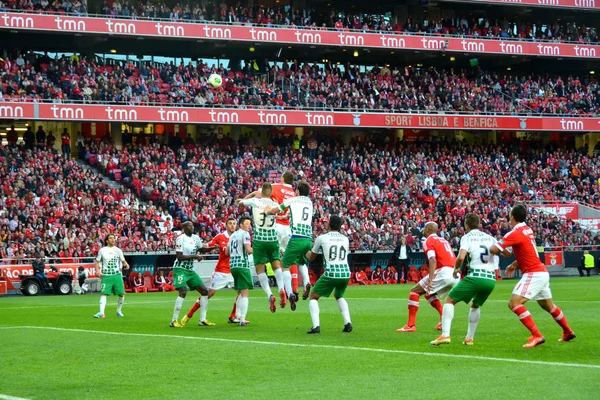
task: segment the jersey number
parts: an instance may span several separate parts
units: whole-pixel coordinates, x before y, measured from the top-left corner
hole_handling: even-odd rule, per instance
[[[237,253],[238,251],[238,241],[234,241],[231,243],[231,247],[232,251],[233,252]]]
[[[482,250],[481,254],[480,255],[480,259],[482,263],[487,264],[489,260],[489,249],[485,246],[481,245],[480,247]]]
[[[309,212],[309,207],[304,207],[302,211],[302,221],[307,221],[309,219],[309,215],[308,210]]]
[[[328,256],[329,261],[341,260],[345,260],[346,259],[347,251],[343,246],[337,247],[339,246],[335,245],[329,248],[329,258]]]
[[[261,219],[259,225],[261,227],[265,227],[265,225],[267,221],[268,216],[264,213],[261,213]],[[274,223],[275,225],[275,220],[274,218],[270,218],[270,223],[269,227],[273,227]]]

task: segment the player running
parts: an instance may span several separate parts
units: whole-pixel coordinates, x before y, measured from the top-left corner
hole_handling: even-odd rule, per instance
[[[246,318],[249,302],[248,293],[253,287],[252,278],[248,258],[253,252],[250,235],[251,221],[249,217],[241,217],[238,223],[239,229],[231,236],[225,253],[230,256],[230,261],[231,273],[234,279],[234,287],[238,294],[237,316],[239,317],[239,326],[246,326],[248,322]]]
[[[270,198],[278,204],[282,204],[286,200],[291,198],[296,195],[292,185],[294,178],[293,172],[285,171],[282,175],[280,182],[272,184],[272,192]],[[289,216],[289,210],[275,216],[275,231],[276,229],[281,254],[283,254],[291,237],[290,221]],[[298,269],[296,265],[292,265],[289,270],[291,275],[292,283],[292,289],[293,293],[297,293],[298,287]],[[280,290],[280,307],[284,308],[286,304],[286,295],[285,291]],[[261,197],[261,191],[256,191],[243,198],[246,200],[256,197]],[[279,272],[275,271],[277,281],[284,281],[283,272],[280,268]],[[306,269],[306,274],[308,277],[308,269]]]
[[[182,225],[183,233],[176,238],[176,259],[173,267],[174,281],[174,287],[178,290],[179,294],[176,300],[174,310],[170,327],[177,328],[184,327],[178,321],[179,314],[185,299],[187,292],[187,287],[197,291],[206,299],[201,299],[201,302],[208,302],[208,291],[199,275],[194,271],[193,266],[194,260],[201,260],[199,253],[207,252],[213,249],[209,247],[203,247],[202,241],[198,235],[193,234],[194,227],[192,222],[188,221]]]
[[[540,332],[524,304],[529,300],[536,300],[541,307],[550,314],[561,327],[563,332],[560,342],[568,342],[576,338],[561,310],[553,302],[549,282],[549,273],[539,258],[532,229],[525,224],[527,213],[525,206],[518,204],[511,209],[510,216],[510,222],[512,230],[491,248],[491,254],[497,254],[510,255],[509,247],[512,247],[516,261],[509,265],[505,272],[507,277],[511,277],[518,265],[522,273],[522,277],[514,289],[508,306],[519,318],[522,324],[529,329],[532,335],[522,348],[531,348],[545,343],[545,338]]]
[[[283,211],[290,210],[290,219],[292,235],[286,248],[282,261],[284,280],[284,285],[290,301],[290,308],[295,312],[298,296],[292,289],[292,280],[290,269],[292,265],[307,265],[306,253],[312,249],[312,233],[313,203],[309,197],[310,193],[310,187],[307,182],[303,181],[298,184],[296,192],[297,196],[291,198],[283,201],[278,207],[265,209],[265,214],[276,214]],[[306,277],[302,276],[306,285],[303,298],[307,297],[310,290],[310,282],[308,278],[308,272],[306,272]]]
[[[493,237],[479,230],[480,220],[478,214],[468,213],[465,218],[465,227],[467,234],[461,238],[459,254],[456,261],[453,275],[456,279],[466,258],[469,259],[467,276],[455,286],[453,287],[445,301],[442,317],[442,332],[441,336],[429,343],[434,346],[451,343],[450,333],[451,326],[454,315],[454,305],[462,301],[470,305],[468,332],[462,344],[473,345],[473,339],[480,317],[480,309],[494,289],[496,281],[495,272],[499,262],[499,257],[490,254],[490,247],[496,242]]]
[[[423,278],[420,282],[411,289],[408,302],[408,311],[409,315],[407,324],[395,332],[416,332],[416,317],[419,307],[420,296],[424,294],[429,303],[437,310],[441,317],[443,309],[438,296],[444,296],[458,283],[459,279],[453,276],[454,267],[456,260],[455,255],[449,243],[444,239],[437,236],[438,226],[436,222],[427,222],[424,227],[423,233],[426,240],[423,245],[423,249],[428,261],[429,270],[429,274]],[[436,330],[442,330],[441,322],[436,326]],[[429,278],[433,275],[433,279]]]
[[[226,222],[226,230],[216,235],[208,245],[211,248],[219,248],[219,258],[212,276],[208,291],[208,296],[203,296],[199,297],[190,310],[181,320],[181,325],[185,326],[199,308],[201,309],[198,326],[214,326],[216,325],[206,319],[208,304],[208,299],[212,298],[217,290],[233,285],[234,281],[230,271],[229,256],[224,253],[230,237],[236,230],[236,221],[233,217],[229,217]],[[234,306],[229,318],[229,322],[234,322],[236,305],[234,301]]]
[[[94,318],[105,318],[105,309],[107,302],[107,296],[113,293],[118,296],[117,312],[117,316],[123,317],[122,308],[124,301],[124,294],[125,292],[121,267],[123,263],[123,268],[128,269],[130,268],[124,257],[122,250],[116,246],[116,236],[113,234],[108,234],[105,239],[106,246],[100,249],[95,261],[95,267],[97,275],[101,280],[101,288],[100,311],[94,315]]]
[[[334,296],[338,303],[339,309],[342,315],[344,322],[343,332],[351,332],[353,328],[350,318],[349,308],[347,303],[343,296],[350,280],[350,271],[347,256],[349,252],[349,241],[347,237],[340,233],[342,222],[340,217],[333,215],[329,221],[329,232],[320,236],[316,239],[311,251],[306,253],[306,257],[309,261],[313,261],[319,252],[323,254],[323,264],[325,271],[316,283],[311,294],[311,298],[309,304],[309,309],[312,320],[312,328],[306,333],[311,334],[320,334],[320,329],[319,308],[318,301],[321,296],[328,297],[335,289]]]
[[[284,291],[283,282],[283,274],[281,270],[281,258],[277,232],[275,229],[275,216],[265,214],[265,209],[279,206],[271,199],[272,191],[272,185],[269,183],[264,183],[262,187],[260,199],[256,197],[245,200],[239,200],[239,204],[252,208],[252,219],[254,226],[254,232],[252,244],[253,252],[253,257],[260,284],[269,301],[271,312],[276,312],[276,299],[271,290],[266,272],[266,264],[271,263],[280,293]],[[283,308],[285,303],[279,305]]]

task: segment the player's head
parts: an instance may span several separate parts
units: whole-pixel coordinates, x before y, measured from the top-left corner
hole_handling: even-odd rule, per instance
[[[510,220],[511,224],[513,227],[519,223],[521,223],[525,221],[527,215],[527,211],[525,206],[521,204],[516,204],[512,209],[510,213]]]
[[[272,193],[272,184],[267,182],[262,185],[261,192],[263,198],[270,198]]]
[[[186,234],[188,236],[192,235],[194,228],[193,224],[191,221],[187,221],[182,224],[182,229],[185,235]]]
[[[433,234],[437,233],[438,229],[438,224],[432,221],[428,222],[427,222],[424,227],[423,232],[424,237],[426,238],[432,234]]]
[[[330,231],[335,231],[339,232],[341,228],[342,224],[342,220],[339,216],[335,215],[331,215],[329,221],[329,227]]]
[[[248,217],[244,216],[239,219],[238,224],[239,228],[246,231],[249,231],[251,226],[251,219]]]
[[[285,171],[282,176],[281,178],[281,182],[285,184],[292,185],[293,183],[294,177],[293,173],[289,171]]]
[[[468,213],[465,217],[465,223],[464,221],[465,228],[467,232],[474,229],[479,229],[480,225],[480,219],[478,215],[474,213]]]
[[[297,192],[299,196],[309,196],[310,192],[310,186],[306,181],[302,181],[298,184],[297,188]]]
[[[106,245],[110,246],[114,246],[116,243],[116,238],[115,234],[110,233],[106,235],[105,240]]]
[[[407,242],[405,237],[403,237],[400,239],[400,243],[403,245],[406,245]]]
[[[236,218],[230,217],[226,220],[226,229],[229,234],[231,234],[235,231],[237,223],[235,219]]]

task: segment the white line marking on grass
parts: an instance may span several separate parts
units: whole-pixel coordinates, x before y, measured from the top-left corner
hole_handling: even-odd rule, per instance
[[[0,394],[0,399],[7,400],[29,400],[29,399],[18,397],[11,396],[2,394]]]
[[[31,309],[48,308],[77,307],[93,307],[98,305],[97,301],[96,303],[80,304],[47,305],[31,306],[4,307],[0,308],[0,311],[9,310]],[[128,306],[168,303],[173,303],[174,299],[170,299],[166,300],[144,301],[137,301],[131,302],[126,300],[124,304]],[[397,301],[405,302],[407,300],[405,297],[393,298],[360,298],[344,297],[348,300],[355,301],[367,300],[388,301],[392,302]],[[600,303],[600,300],[558,300],[557,304],[566,303]],[[212,298],[209,302],[222,301],[232,301],[234,298]],[[487,300],[487,302],[498,303],[508,303],[508,299],[506,300],[494,299],[496,300]],[[257,298],[263,296],[256,296]]]
[[[342,350],[409,355],[414,355],[444,358],[463,359],[504,362],[508,363],[529,364],[548,366],[570,367],[577,368],[600,369],[600,365],[540,361],[493,357],[459,354],[455,354],[423,352],[375,348],[347,346],[292,343],[248,340],[203,337],[176,335],[135,333],[125,332],[118,332],[78,329],[38,326],[5,326],[0,328],[1,330],[14,329],[32,329],[49,330],[67,332],[88,333],[121,336],[129,336],[155,338],[167,338],[217,342],[248,344],[254,344],[270,346],[277,346]]]

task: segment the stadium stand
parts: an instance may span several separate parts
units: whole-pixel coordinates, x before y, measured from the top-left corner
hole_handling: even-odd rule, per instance
[[[479,114],[500,113],[579,115],[592,115],[600,111],[600,87],[594,76],[520,74],[516,72],[487,72],[479,68],[459,70],[404,66],[376,65],[363,73],[358,66],[348,64],[342,68],[331,61],[321,65],[296,62],[284,62],[281,67],[272,63],[265,74],[258,74],[248,63],[243,71],[236,72],[208,66],[200,62],[184,65],[144,63],[139,68],[132,62],[63,56],[59,59],[52,59],[46,55],[27,51],[15,55],[0,62],[0,69],[3,73],[1,101],[41,101],[64,102],[68,100],[128,104],[211,106],[231,106],[274,109],[295,108],[337,109],[358,111],[421,112],[467,112]],[[218,73],[228,78],[223,86],[216,90],[208,87],[207,80],[210,73]]]

